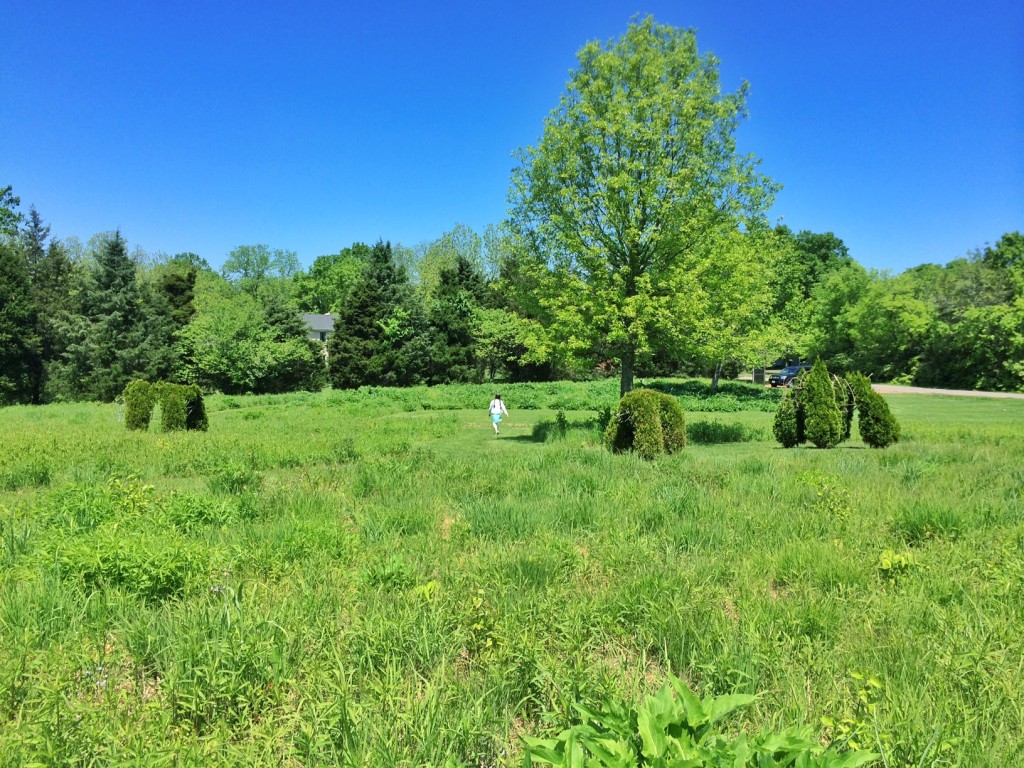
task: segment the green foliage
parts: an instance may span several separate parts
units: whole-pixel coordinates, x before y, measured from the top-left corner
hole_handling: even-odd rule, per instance
[[[209,424],[202,391],[197,385],[184,385],[166,382],[151,384],[143,380],[136,380],[126,387],[123,394],[125,405],[125,425],[130,430],[144,430],[148,429],[154,405],[158,403],[161,407],[161,426],[164,432],[186,430],[206,431]]]
[[[374,247],[362,276],[353,287],[349,302],[343,307],[328,344],[330,383],[337,389],[352,389],[365,385],[403,386],[422,382],[429,363],[430,347],[425,335],[426,323],[422,308],[412,293],[405,270],[395,265],[390,243],[378,242]]]
[[[737,423],[724,423],[717,421],[690,421],[686,426],[686,433],[688,442],[706,445],[758,441],[764,436],[762,430],[750,427]]]
[[[854,374],[848,377],[857,402],[858,420],[858,428],[862,441],[873,448],[884,448],[898,441],[900,437],[900,427],[883,396],[873,390],[870,380],[861,374]]]
[[[805,432],[807,439],[819,448],[834,448],[843,438],[843,419],[836,401],[833,382],[824,363],[819,359],[804,379],[799,399],[805,414]]]
[[[154,387],[148,382],[144,380],[135,380],[126,387],[122,394],[125,405],[125,412],[124,416],[126,428],[130,430],[148,430],[152,413],[160,389]]]
[[[613,452],[633,451],[645,459],[652,459],[664,453],[673,454],[686,446],[685,417],[677,399],[651,389],[639,389],[626,394],[620,401],[617,411],[609,423],[605,433],[605,443]]]
[[[553,739],[526,738],[527,749],[524,766],[544,764],[569,768],[625,768],[629,766],[663,766],[684,765],[699,768],[778,766],[793,765],[805,768],[853,768],[874,763],[880,756],[869,752],[842,752],[836,749],[823,749],[813,737],[810,728],[791,727],[780,730],[766,730],[751,736],[743,732],[737,736],[721,724],[731,713],[755,703],[757,696],[737,694],[700,699],[678,678],[668,674],[668,681],[657,694],[647,697],[639,707],[634,708],[615,700],[606,700],[595,706],[577,703],[573,705],[580,719]]]
[[[433,288],[429,318],[432,336],[430,383],[446,383],[479,380],[482,372],[476,356],[477,344],[474,334],[475,326],[475,315],[484,297],[485,285],[482,276],[468,259],[460,255],[452,266],[444,267],[439,270],[437,285]]]
[[[820,745],[820,757],[856,747],[881,755],[873,766],[1017,766],[1024,638],[1018,628],[1024,572],[1020,510],[1024,460],[1024,401],[906,395],[888,399],[910,439],[896,451],[772,451],[767,403],[784,393],[728,384],[730,416],[687,412],[687,427],[712,419],[763,431],[763,442],[688,445],[685,455],[653,464],[601,451],[593,414],[616,399],[617,380],[501,385],[512,412],[507,439],[495,440],[482,414],[494,391],[479,384],[209,397],[210,435],[144,435],[113,429],[117,407],[93,403],[4,408],[0,466],[0,765],[146,764],[173,757],[182,765],[521,765],[524,735],[550,742],[564,729],[587,725],[644,758],[639,712],[647,706],[648,742],[659,744],[660,707],[644,702],[673,672],[707,703],[725,694],[757,694],[757,700],[708,727],[707,745],[788,733]],[[705,382],[654,382],[708,407],[716,401]],[[616,707],[631,715],[621,731],[604,719]],[[690,728],[664,727],[666,746]],[[547,440],[530,439],[534,425],[547,422]],[[111,480],[129,468],[145,480]],[[576,702],[597,713],[600,724],[574,708]],[[565,412],[566,438],[559,437],[558,411]]]
[[[299,389],[316,390],[324,384],[324,365],[319,345],[307,338],[305,329],[293,308],[273,293],[264,296],[264,303],[213,274],[201,274],[196,289],[196,316],[178,335],[178,347],[186,379],[208,390],[215,389],[228,394],[282,392]]]
[[[0,239],[0,406],[15,403],[32,402],[41,364],[37,324],[37,313],[32,303],[29,278],[23,255],[11,244]]]
[[[539,143],[521,152],[511,183],[512,221],[517,234],[529,245],[515,271],[536,288],[537,301],[550,320],[547,329],[560,354],[579,359],[600,351],[621,361],[620,396],[632,389],[635,364],[650,351],[671,351],[696,328],[711,331],[714,299],[735,290],[732,306],[746,307],[747,288],[761,295],[765,282],[743,279],[759,264],[739,230],[759,231],[776,186],[757,171],[755,158],[737,153],[734,132],[745,111],[746,85],[733,94],[723,94],[715,57],[698,53],[695,33],[657,24],[649,18],[630,25],[619,40],[585,45],[558,107],[547,117]],[[746,269],[721,273],[715,270],[716,257],[738,254]],[[697,180],[681,168],[699,169]]]
[[[164,599],[183,594],[186,589],[200,583],[209,568],[209,555],[205,547],[186,540],[169,532],[153,533],[142,531],[126,532],[114,524],[74,538],[56,552],[56,561],[63,573],[81,578],[88,588],[121,587],[149,599]]]
[[[785,448],[791,448],[796,446],[801,442],[799,424],[801,412],[796,396],[796,390],[790,387],[785,392],[778,406],[773,422],[773,432],[777,441]]]

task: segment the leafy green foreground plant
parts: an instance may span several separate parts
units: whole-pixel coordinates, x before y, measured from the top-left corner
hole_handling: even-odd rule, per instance
[[[753,695],[738,694],[700,699],[676,677],[668,674],[668,681],[656,695],[648,696],[640,707],[634,708],[617,701],[604,702],[604,709],[598,710],[578,703],[574,705],[584,720],[551,739],[524,737],[527,745],[523,765],[545,764],[570,768],[637,768],[641,766],[702,768],[792,766],[796,768],[855,768],[876,762],[878,755],[867,751],[839,752],[831,748],[824,749],[812,739],[810,727],[791,726],[780,731],[766,730],[752,736],[742,733],[737,736],[727,735],[718,725],[727,715],[757,700]]]

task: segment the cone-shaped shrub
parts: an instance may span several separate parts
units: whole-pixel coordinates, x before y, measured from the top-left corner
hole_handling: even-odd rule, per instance
[[[190,430],[207,431],[209,424],[203,394],[199,386],[193,384],[186,387],[187,391],[186,396],[186,429]]]
[[[784,393],[774,418],[773,429],[777,441],[785,448],[796,447],[800,442],[798,434],[798,406],[793,389],[787,389]]]
[[[142,380],[135,380],[128,384],[123,391],[123,396],[125,404],[125,423],[128,430],[144,430],[148,429],[156,398],[156,393],[153,386],[149,382]]]
[[[628,393],[622,398],[606,429],[605,440],[609,448],[615,452],[633,450],[645,459],[652,459],[663,453],[673,453],[685,447],[685,417],[677,399],[649,389],[639,389]]]
[[[872,389],[869,380],[860,373],[850,377],[857,398],[858,426],[862,441],[873,448],[884,448],[898,441],[900,436],[900,427],[883,397]]]
[[[843,421],[837,403],[832,381],[824,363],[819,359],[805,379],[803,388],[800,394],[800,399],[805,415],[805,430],[807,439],[819,448],[833,448],[843,439]]]
[[[833,377],[832,381],[836,403],[839,409],[842,421],[842,434],[841,441],[846,441],[851,437],[853,418],[856,408],[856,398],[852,387],[848,380],[842,377]]]
[[[159,399],[161,407],[161,425],[164,431],[171,431],[186,430],[187,416],[185,388],[181,385],[169,383],[160,383],[159,388]]]

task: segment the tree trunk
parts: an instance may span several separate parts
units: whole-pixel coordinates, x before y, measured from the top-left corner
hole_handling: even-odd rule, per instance
[[[634,371],[635,349],[631,343],[622,354],[621,363],[620,398],[632,390],[634,382]]]
[[[711,386],[711,392],[717,392],[719,384],[719,380],[723,366],[724,365],[720,362],[715,365]]]

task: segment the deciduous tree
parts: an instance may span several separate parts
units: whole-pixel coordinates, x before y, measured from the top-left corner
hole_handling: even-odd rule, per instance
[[[727,233],[763,226],[763,213],[773,198],[775,186],[758,172],[755,158],[737,153],[734,133],[745,112],[746,83],[735,93],[722,93],[716,58],[698,52],[695,33],[661,25],[649,19],[631,25],[621,40],[588,44],[578,54],[579,63],[558,106],[547,118],[539,144],[520,152],[521,165],[513,174],[510,196],[514,224],[532,251],[553,321],[551,330],[566,351],[579,354],[601,338],[621,361],[621,393],[632,390],[636,356],[659,346],[674,344],[692,331],[701,309],[689,300],[698,290],[695,265],[710,255],[709,246]]]

